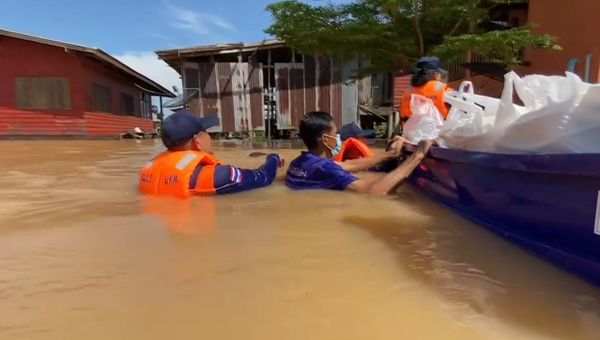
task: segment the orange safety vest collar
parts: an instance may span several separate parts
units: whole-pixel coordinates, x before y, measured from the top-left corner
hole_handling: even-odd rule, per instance
[[[438,110],[444,119],[447,117],[449,110],[444,101],[444,93],[450,89],[445,83],[436,80],[432,80],[420,87],[415,87],[405,92],[402,97],[401,108],[401,115],[404,120],[410,118],[412,114],[411,107],[411,94],[416,94],[424,96],[431,99]]]
[[[170,196],[186,198],[192,195],[192,193],[205,194],[215,194],[214,181],[214,176],[215,168],[220,162],[211,155],[205,152],[195,151],[190,150],[188,151],[175,151],[177,152],[166,151],[160,154],[146,164],[140,173],[139,189],[144,194],[162,196]],[[190,180],[195,170],[199,166],[203,166],[194,189],[190,190]]]

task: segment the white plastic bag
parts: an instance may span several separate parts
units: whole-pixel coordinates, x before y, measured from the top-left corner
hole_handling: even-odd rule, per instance
[[[462,82],[457,91],[446,93],[444,97],[445,102],[451,105],[447,119],[439,133],[440,139],[440,145],[445,147],[472,150],[476,150],[489,149],[494,140],[493,128],[500,103],[499,99],[474,94],[473,84],[468,81]]]
[[[555,76],[532,75],[521,78],[514,72],[510,72],[505,75],[504,89],[500,99],[475,95],[472,90],[472,86],[461,85],[458,92],[446,95],[445,99],[452,107],[448,119],[439,134],[443,145],[453,148],[498,153],[600,153],[600,85],[593,85],[583,82],[577,75],[567,72],[565,77]],[[515,93],[525,106],[517,105],[513,102]]]
[[[417,94],[411,94],[411,110],[412,114],[403,127],[403,136],[412,143],[415,144],[422,140],[430,140],[437,139],[440,129],[444,123],[444,121],[441,115],[431,99]]]
[[[515,82],[515,87],[520,98],[530,111],[520,116],[505,127],[495,143],[493,151],[507,153],[600,153],[600,86],[585,83],[575,74],[567,73],[565,77],[549,77],[537,75],[525,77]]]

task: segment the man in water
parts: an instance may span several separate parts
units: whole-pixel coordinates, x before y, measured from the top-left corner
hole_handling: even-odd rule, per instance
[[[140,191],[145,194],[163,196],[172,196],[184,198],[194,195],[228,194],[250,190],[268,186],[272,183],[276,176],[278,168],[283,167],[283,161],[278,154],[267,154],[265,163],[256,170],[241,169],[228,165],[224,165],[213,156],[212,140],[206,130],[219,124],[218,116],[199,118],[184,110],[174,113],[163,121],[161,139],[167,150],[154,158],[146,164],[141,173],[139,183]]]
[[[331,159],[341,150],[341,140],[333,119],[327,112],[312,112],[305,115],[299,126],[299,134],[308,150],[301,153],[299,157],[291,162],[286,175],[286,185],[295,190],[308,189],[316,189],[343,190],[380,195],[388,194],[395,191],[398,187],[422,161],[432,144],[431,140],[420,142],[417,150],[407,159],[391,172],[370,180],[359,179],[350,172],[367,169],[387,159],[393,159],[399,157],[403,141],[401,139],[394,141],[394,147],[381,156],[376,156],[337,163]]]

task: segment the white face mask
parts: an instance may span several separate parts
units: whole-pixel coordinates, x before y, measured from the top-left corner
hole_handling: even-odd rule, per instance
[[[336,147],[332,149],[325,143],[326,146],[330,151],[332,155],[332,157],[336,157],[339,153],[340,152],[342,147],[342,143],[340,134],[337,134],[336,137],[329,135],[326,134],[325,137],[331,138],[335,138],[336,140]]]

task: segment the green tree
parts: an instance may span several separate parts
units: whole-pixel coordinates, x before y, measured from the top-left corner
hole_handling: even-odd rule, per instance
[[[267,7],[273,18],[273,24],[264,31],[285,41],[290,46],[303,53],[325,55],[333,55],[346,59],[357,57],[370,60],[369,72],[407,69],[419,57],[434,53],[447,62],[475,50],[487,60],[511,66],[521,63],[521,51],[525,48],[560,49],[553,37],[546,35],[536,35],[531,32],[532,25],[508,30],[486,32],[480,25],[487,21],[490,9],[497,5],[523,2],[527,0],[356,0],[351,3],[335,5],[330,3],[319,5],[312,5],[294,0],[275,2]]]

